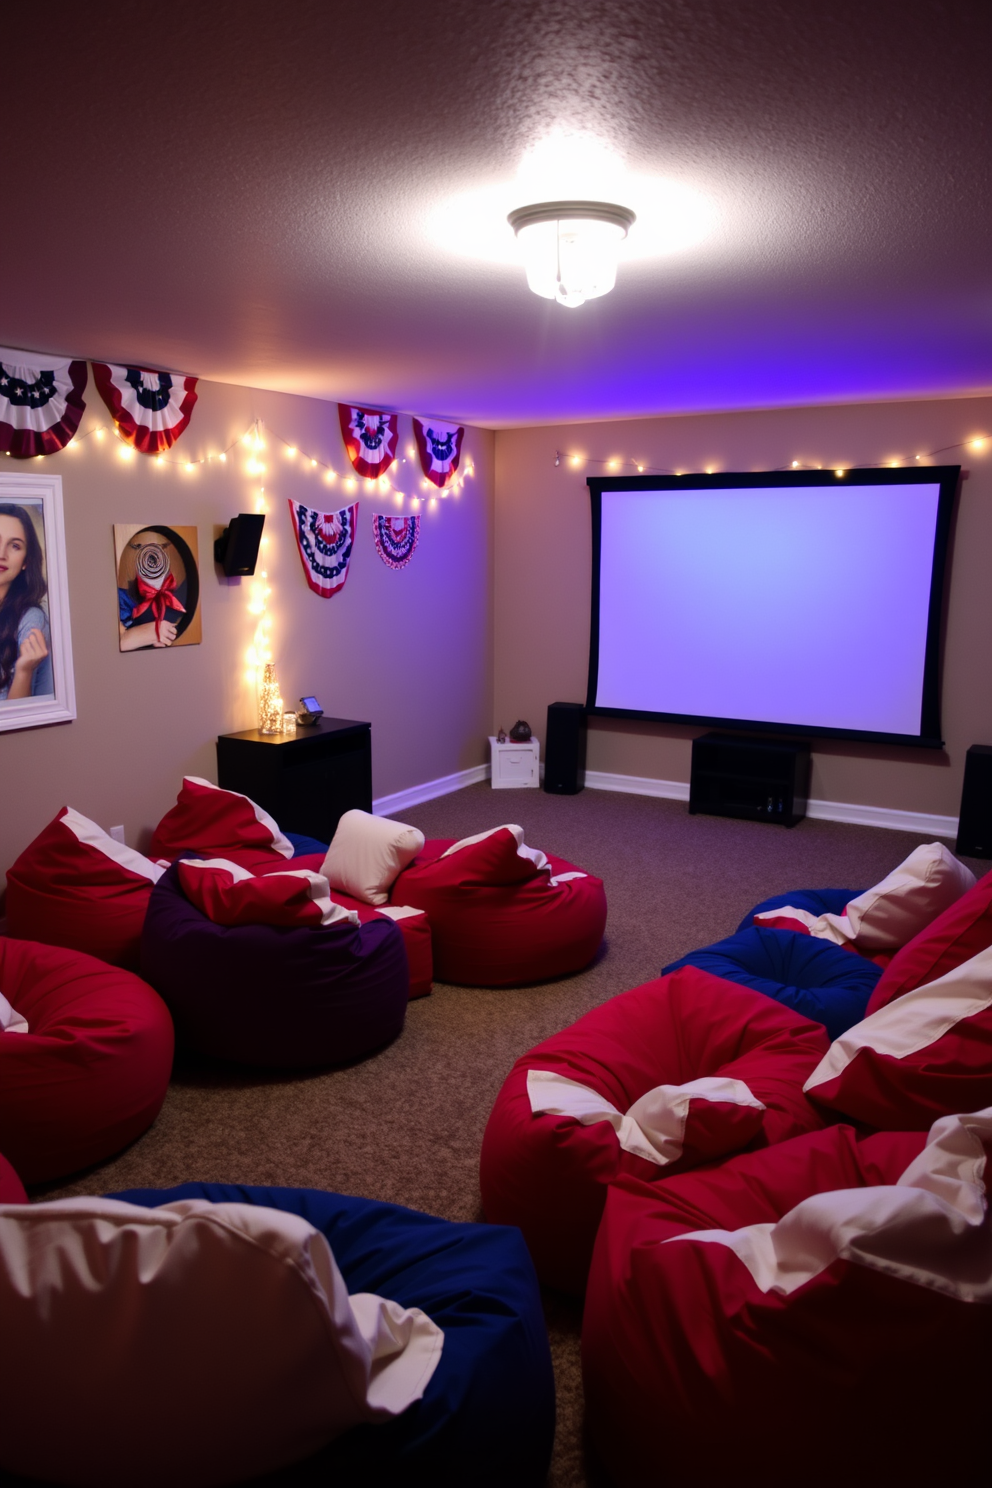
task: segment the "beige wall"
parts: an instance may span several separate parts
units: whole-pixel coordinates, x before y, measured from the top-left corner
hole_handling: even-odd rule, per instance
[[[981,433],[992,433],[992,402],[989,398],[881,404],[622,421],[513,430],[496,434],[495,722],[508,726],[521,715],[543,736],[548,702],[584,700],[587,681],[591,552],[587,474],[609,474],[607,459],[632,459],[648,467],[678,471],[775,469],[794,461],[832,466],[912,460],[917,453],[945,449],[932,463],[961,463],[969,473],[963,483],[950,555],[950,596],[943,675],[942,718],[946,752],[823,741],[814,749],[811,793],[815,798],[951,816],[958,813],[965,750],[974,742],[992,742],[992,578],[992,441],[982,451],[948,448]],[[602,719],[590,725],[588,764],[590,769],[685,782],[689,779],[690,741],[702,729]],[[884,666],[884,637],[876,637],[861,655],[828,659],[837,666]],[[577,467],[564,452],[585,457]],[[634,473],[631,463],[615,473]]]
[[[380,561],[372,543],[371,512],[400,509],[363,489],[350,493],[286,458],[275,434],[347,472],[335,404],[200,381],[192,422],[172,454],[193,460],[230,444],[259,416],[264,424],[266,474],[249,478],[243,451],[189,474],[139,457],[122,462],[114,439],[90,439],[30,467],[62,475],[78,719],[73,723],[0,734],[0,766],[4,807],[0,821],[0,872],[64,803],[108,827],[123,822],[129,845],[145,846],[149,830],[174,800],[183,772],[216,778],[215,737],[255,725],[255,697],[244,660],[258,621],[248,612],[251,579],[223,579],[213,565],[212,540],[233,514],[255,510],[254,493],[264,484],[268,509],[264,555],[269,578],[274,661],[284,699],[315,692],[328,715],[372,721],[374,792],[378,797],[484,762],[491,723],[493,434],[468,428],[462,462],[476,468],[462,493],[425,508],[419,547],[408,568],[393,572]],[[121,655],[118,648],[112,524],[155,521],[197,526],[202,587],[202,645]],[[360,499],[358,537],[345,590],[324,600],[307,589],[285,506],[288,495],[322,510]],[[82,431],[110,419],[90,379]],[[409,465],[399,467],[398,487],[419,492]],[[410,419],[400,416],[401,454],[412,441]]]

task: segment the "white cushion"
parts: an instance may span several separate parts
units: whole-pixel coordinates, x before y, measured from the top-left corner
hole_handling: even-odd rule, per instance
[[[399,874],[424,847],[425,838],[418,829],[353,808],[342,816],[320,870],[333,889],[338,889],[367,904],[378,906],[387,903],[390,889]]]
[[[938,842],[918,847],[886,878],[848,903],[843,915],[827,914],[816,916],[789,905],[754,916],[756,924],[792,919],[806,926],[810,935],[840,944],[851,944],[864,953],[898,950],[973,887],[976,881],[970,870]]]
[[[151,1209],[107,1199],[79,1198],[34,1205],[0,1205],[0,1315],[3,1319],[0,1380],[3,1420],[0,1461],[7,1470],[66,1484],[121,1488],[221,1484],[255,1477],[309,1455],[357,1423],[391,1418],[421,1397],[440,1357],[444,1334],[422,1313],[365,1293],[350,1299],[325,1237],[299,1216],[252,1205],[186,1200]]]

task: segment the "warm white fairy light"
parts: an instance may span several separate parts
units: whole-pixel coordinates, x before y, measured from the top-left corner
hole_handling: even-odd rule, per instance
[[[598,457],[560,449],[554,451],[553,464],[558,468],[564,462],[574,468],[584,464],[598,465],[610,472],[624,466],[633,467],[637,472],[680,477],[687,473],[682,468],[676,469],[649,466],[633,457]],[[786,466],[774,467],[780,470],[813,470],[832,469],[838,477],[845,476],[853,469],[901,468],[911,457],[905,456],[899,458],[888,458],[883,461],[859,461],[837,466],[806,462],[795,458]],[[915,454],[912,458],[917,462],[937,460],[940,456],[951,455],[956,451],[967,449],[982,452],[992,441],[992,435],[978,435],[929,452]],[[703,468],[708,475],[717,473],[718,467],[711,464]]]
[[[258,731],[263,734],[272,735],[281,733],[282,729],[283,702],[276,679],[274,663],[268,661],[263,664],[261,680],[259,686],[258,709]]]
[[[466,479],[476,475],[474,463],[468,458],[463,469],[451,476],[440,489],[425,477],[420,479],[421,496],[400,488],[388,474],[358,479],[349,473],[341,476],[343,489],[351,493],[360,488],[373,497],[381,493],[383,500],[392,497],[400,510],[408,499],[412,510],[417,511],[426,503],[428,509],[436,511],[438,500],[461,495]],[[257,458],[257,453],[266,448],[260,420],[256,419],[222,451],[211,450],[196,459],[172,458],[166,449],[149,456],[157,468],[171,467],[189,476],[216,460],[224,465],[228,462],[228,455],[243,446],[247,454],[243,467],[245,475],[256,479],[266,473],[267,466]],[[64,449],[78,453],[90,438],[103,443],[108,431],[115,434],[115,445],[121,460],[135,460],[139,451],[121,435],[119,428],[98,425],[77,436]],[[299,459],[298,468],[305,474],[317,469],[327,485],[333,485],[339,480],[339,472],[322,460],[314,457],[275,434],[273,438],[283,446],[288,458]],[[255,644],[249,651],[252,678],[262,664],[264,634],[260,631]],[[264,499],[264,487],[260,487],[255,500],[255,511],[266,514],[269,509]],[[406,456],[398,456],[397,468],[415,457],[415,448],[409,445]],[[571,455],[572,464],[578,464],[583,457]],[[268,617],[263,615],[262,622],[267,635]],[[44,460],[50,456],[38,455],[37,459]]]

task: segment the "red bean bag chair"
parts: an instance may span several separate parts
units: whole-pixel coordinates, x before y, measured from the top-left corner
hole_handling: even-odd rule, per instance
[[[294,854],[294,847],[270,815],[248,797],[219,787],[200,777],[184,777],[176,804],[160,821],[153,835],[150,854],[153,858],[170,863],[182,854],[192,852],[207,857],[226,858],[257,872],[268,862],[282,868]]]
[[[983,1144],[992,1139],[992,1110],[944,1119],[929,1133],[883,1133],[859,1139],[849,1126],[826,1129],[651,1186],[626,1175],[610,1190],[593,1257],[584,1311],[582,1347],[586,1408],[591,1437],[617,1488],[676,1488],[725,1483],[750,1488],[855,1488],[983,1482],[989,1465],[984,1422],[992,1379],[992,1242],[988,1221]]]
[[[992,945],[992,872],[990,872],[928,924],[894,955],[875,988],[867,1006],[867,1017],[906,992],[937,980]]]
[[[748,1147],[764,1146],[821,1126],[822,1120],[802,1092],[802,1083],[829,1047],[824,1028],[759,994],[690,967],[611,999],[519,1058],[498,1096],[483,1139],[479,1176],[486,1219],[522,1228],[541,1281],[577,1295],[583,1291],[608,1185],[626,1173],[650,1181]]]
[[[410,865],[398,874],[390,893],[390,904],[415,906],[427,912],[431,927],[435,974],[443,981],[468,986],[505,987],[545,981],[581,970],[592,960],[601,944],[608,912],[602,881],[562,859],[525,847],[520,826],[508,825],[459,841],[429,840]]]
[[[172,1067],[173,1029],[169,1012],[155,991],[137,976],[81,953],[25,941],[0,938],[0,984],[6,1001],[27,1025],[27,1031],[0,1031],[0,1146],[25,1184],[56,1179],[109,1157],[141,1135],[154,1121],[163,1103]]]
[[[816,1103],[832,1112],[879,1128],[926,1130],[935,1119],[959,1110],[976,1110],[992,1103],[992,945],[933,980],[893,999],[838,1037],[806,1083],[806,1091]]]
[[[68,947],[133,970],[138,969],[141,933],[151,891],[164,868],[108,836],[100,827],[71,808],[63,808],[48,826],[24,850],[7,873],[7,930],[12,937]]]
[[[22,1183],[15,1171],[8,1161],[0,1153],[0,1204],[6,1204],[27,1203],[27,1196]]]

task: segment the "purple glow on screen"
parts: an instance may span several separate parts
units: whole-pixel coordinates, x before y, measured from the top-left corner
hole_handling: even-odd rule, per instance
[[[893,734],[920,734],[924,663],[939,488],[937,484],[602,492],[599,671],[596,704],[603,707]]]

